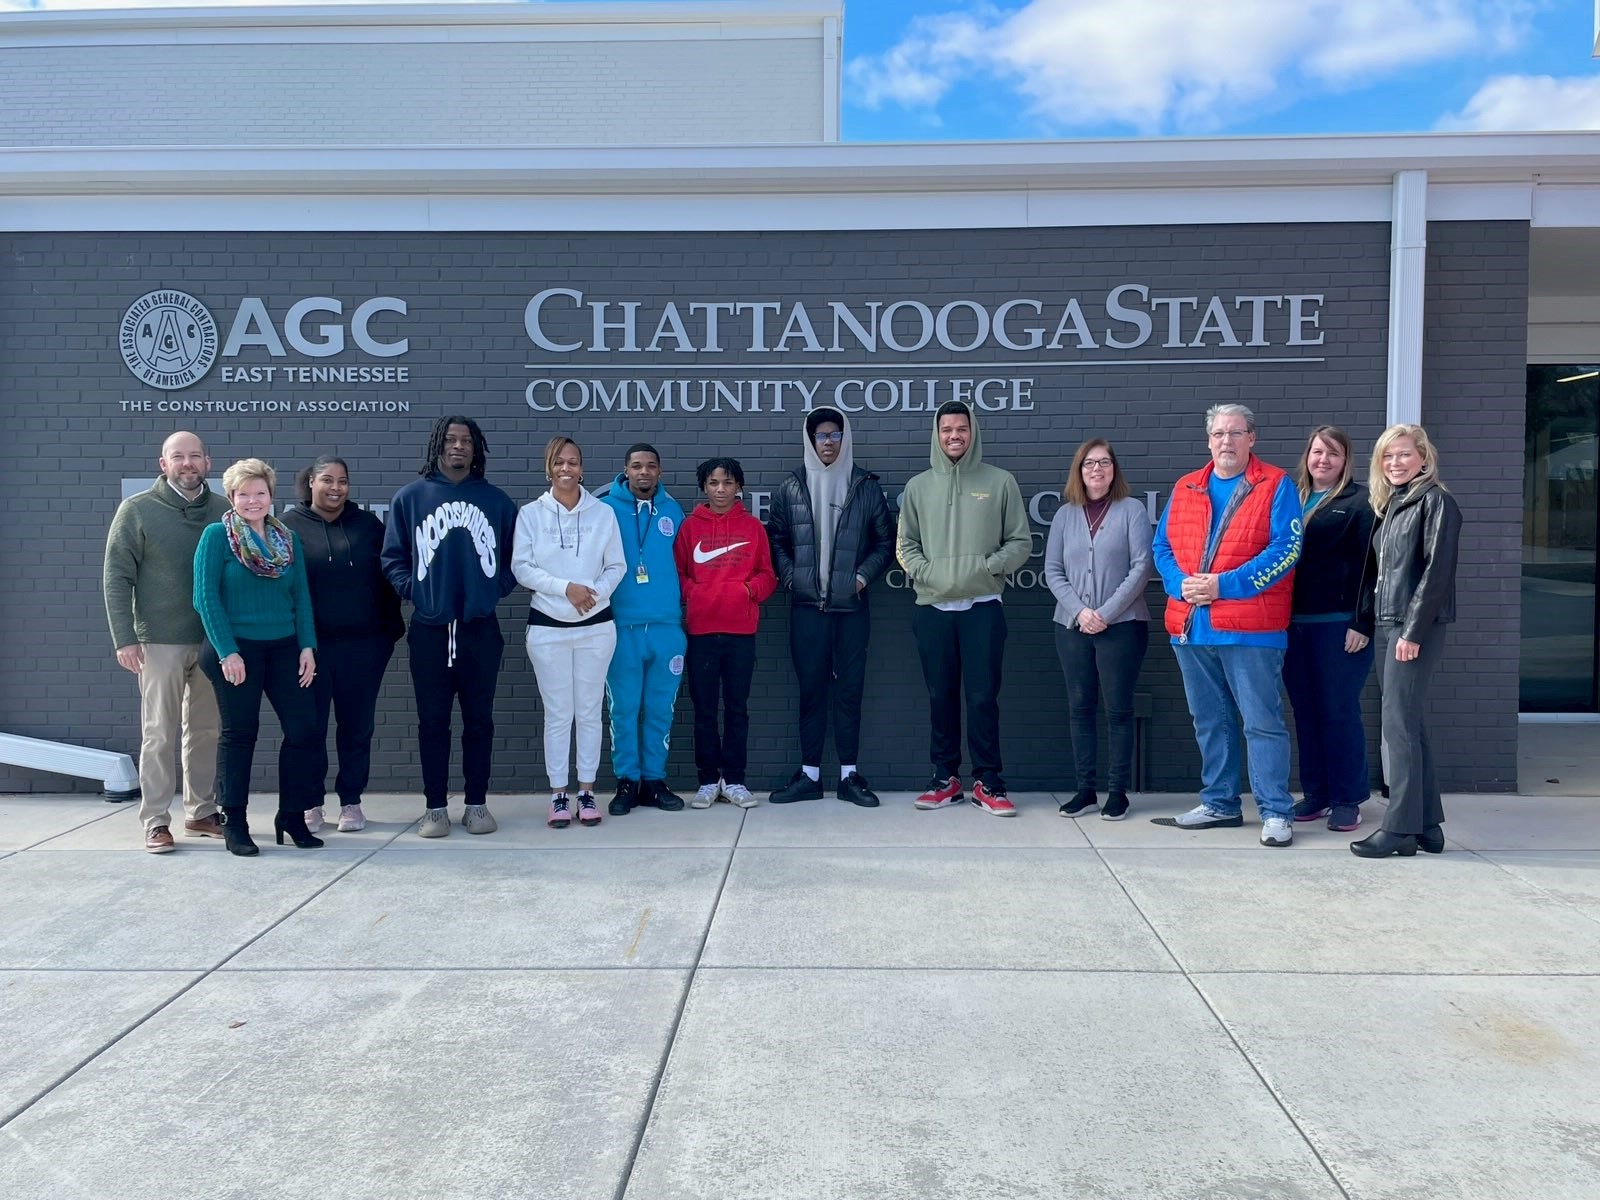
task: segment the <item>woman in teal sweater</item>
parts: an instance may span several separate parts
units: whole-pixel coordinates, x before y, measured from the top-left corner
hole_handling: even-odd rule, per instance
[[[223,475],[223,490],[232,510],[201,534],[194,565],[194,604],[208,636],[199,663],[216,692],[222,722],[218,751],[218,791],[227,848],[237,856],[253,856],[259,852],[247,829],[246,808],[263,692],[278,715],[283,736],[279,757],[279,804],[274,823],[277,843],[287,834],[300,849],[324,845],[306,827],[304,812],[320,805],[328,757],[310,689],[316,675],[314,621],[301,543],[271,512],[275,471],[259,458],[236,461]]]

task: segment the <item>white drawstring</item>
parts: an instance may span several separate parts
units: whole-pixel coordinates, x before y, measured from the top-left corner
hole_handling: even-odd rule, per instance
[[[447,656],[447,667],[453,667],[456,654],[456,621],[452,620],[449,624],[448,629]]]

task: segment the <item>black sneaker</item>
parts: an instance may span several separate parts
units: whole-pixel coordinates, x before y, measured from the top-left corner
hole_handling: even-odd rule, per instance
[[[1065,817],[1074,817],[1098,806],[1098,796],[1095,790],[1091,788],[1082,788],[1077,791],[1073,798],[1059,807],[1059,814]]]
[[[824,795],[824,790],[819,780],[813,780],[806,775],[803,770],[796,770],[787,784],[771,793],[769,797],[769,804],[783,804],[821,799]]]
[[[683,798],[672,792],[663,780],[644,780],[641,785],[638,804],[656,807],[662,811],[674,812],[683,810],[685,806]]]
[[[1129,801],[1126,793],[1119,791],[1113,791],[1108,793],[1105,803],[1101,808],[1100,816],[1103,820],[1114,821],[1122,820],[1126,817],[1129,806]]]
[[[608,805],[608,813],[613,816],[627,815],[640,802],[637,782],[630,778],[621,778],[618,782],[616,793]]]
[[[877,807],[880,803],[878,796],[871,790],[865,778],[857,772],[853,772],[841,779],[836,794],[838,799],[849,802],[861,807]]]

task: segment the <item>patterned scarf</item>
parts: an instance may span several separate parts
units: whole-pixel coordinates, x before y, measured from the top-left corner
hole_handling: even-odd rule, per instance
[[[259,577],[274,578],[282,576],[293,563],[292,540],[289,530],[271,513],[265,519],[266,539],[256,535],[236,512],[230,510],[222,519],[230,549],[240,564]]]

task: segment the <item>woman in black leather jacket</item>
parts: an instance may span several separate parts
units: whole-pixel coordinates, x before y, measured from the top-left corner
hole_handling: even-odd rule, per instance
[[[1433,854],[1444,850],[1442,803],[1425,718],[1428,690],[1445,645],[1447,627],[1454,619],[1455,577],[1461,516],[1457,504],[1439,480],[1438,457],[1422,426],[1397,424],[1384,432],[1375,447],[1369,483],[1373,508],[1380,522],[1374,534],[1375,586],[1362,599],[1372,606],[1382,662],[1382,731],[1388,755],[1389,806],[1382,829],[1350,847],[1360,857],[1414,856],[1419,848]]]

